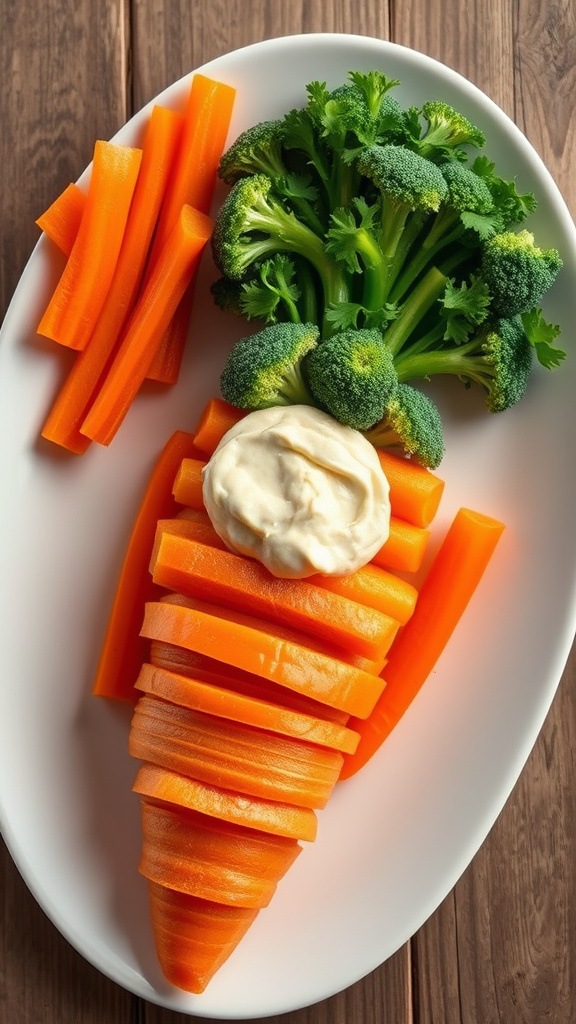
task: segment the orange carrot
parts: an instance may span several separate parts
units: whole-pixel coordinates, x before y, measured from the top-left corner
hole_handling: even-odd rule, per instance
[[[80,226],[86,203],[86,194],[76,183],[70,183],[43,214],[35,222],[46,236],[51,239],[66,256],[70,255]]]
[[[353,665],[272,633],[222,617],[222,610],[216,609],[217,615],[166,600],[147,603],[142,631],[143,636],[191,649],[293,689],[359,717],[368,717],[376,702],[385,683],[381,678]]]
[[[241,410],[229,404],[219,397],[212,397],[207,402],[202,413],[195,435],[196,446],[207,455],[212,455],[224,434],[247,414],[246,410]]]
[[[188,206],[183,206],[180,216],[144,289],[128,322],[112,364],[81,428],[82,433],[104,445],[110,443],[124,418],[146,374],[164,331],[188,282],[195,273],[203,250],[211,235],[213,224],[209,218]]]
[[[373,755],[401,718],[428,677],[461,618],[482,577],[504,528],[502,522],[467,509],[460,509],[453,520],[422,586],[414,614],[392,646],[386,670],[386,689],[367,720],[350,723],[362,736],[356,753],[347,758],[341,777],[347,778],[356,773]]]
[[[179,503],[197,510],[203,510],[204,506],[202,490],[202,471],[207,463],[201,458],[183,460],[176,474],[173,487],[173,493],[175,500]],[[195,437],[195,446],[197,446]]]
[[[381,450],[377,450],[380,463],[390,485],[390,500],[393,514],[413,525],[424,528],[429,527],[437,513],[444,488],[444,481],[431,471],[404,457]]]
[[[317,830],[317,816],[312,809],[254,797],[246,798],[231,791],[207,784],[162,767],[145,762],[139,768],[132,791],[154,800],[177,805],[233,823],[271,833],[305,841],[315,841]]]
[[[182,116],[174,111],[154,105],[147,127],[142,148],[142,161],[115,271],[109,290],[89,342],[77,358],[58,394],[42,430],[42,436],[78,454],[82,453],[90,442],[88,437],[80,433],[80,427],[96,394],[124,326],[133,307],[141,280],[149,247],[182,129]]]
[[[258,909],[229,906],[212,901],[207,901],[149,881],[149,901],[155,945],[159,962],[164,975],[170,983],[184,990],[197,994],[203,993],[211,979],[235,949],[259,913]]]
[[[218,165],[227,139],[235,96],[235,89],[221,82],[213,80],[202,74],[195,74],[192,79],[184,117],[184,127],[181,145],[162,209],[156,237],[150,255],[150,266],[152,270],[178,218],[183,205],[189,205],[205,214],[209,214],[216,185]],[[192,301],[192,288],[190,285],[183,294],[178,307],[166,330],[164,338],[148,370],[147,377],[167,383],[174,383],[177,378],[189,323]]]
[[[385,569],[390,569],[402,572],[415,573],[419,571],[422,566],[426,552],[430,535],[429,529],[409,523],[397,516],[391,515],[389,538],[372,559],[374,564]],[[396,495],[392,496],[397,506]]]
[[[200,781],[252,797],[267,799],[318,810],[325,806],[337,781],[344,759],[341,752],[291,737],[282,736],[238,722],[234,723],[144,694],[136,705],[129,736],[129,752],[133,757],[173,770]]]
[[[137,689],[176,704],[232,721],[239,722],[286,736],[292,736],[348,753],[353,753],[357,746],[358,734],[344,726],[282,707],[275,703],[233,692],[219,685],[215,685],[144,663],[135,684]]]
[[[272,702],[278,706],[295,710],[312,716],[346,725],[350,716],[346,713],[338,710],[296,691],[287,688],[264,678],[223,663],[202,654],[169,643],[153,640],[150,645],[150,662],[158,667],[207,682],[225,689],[261,700]]]
[[[74,350],[82,350],[88,341],[103,305],[114,274],[142,157],[141,150],[97,140],[95,145],[92,169],[84,213],[75,241],[63,272],[37,328],[38,333]]]
[[[144,877],[170,888],[186,892],[192,895],[230,905],[259,909],[269,904],[278,882],[303,849],[296,840],[266,833],[211,818],[183,808],[158,804],[143,797],[141,801],[143,842],[139,868]]]
[[[121,570],[97,670],[93,691],[95,695],[134,702],[138,695],[133,687],[142,663],[146,658],[148,645],[140,634],[145,602],[157,598],[161,590],[153,582],[148,571],[149,560],[153,545],[158,519],[171,514],[175,506],[171,491],[175,471],[182,458],[194,451],[192,435],[177,430],[171,437],[162,451],[149,478],[131,534]]]
[[[303,580],[276,578],[259,562],[228,551],[210,547],[195,540],[172,533],[169,527],[163,526],[157,532],[150,568],[153,580],[161,586],[189,596],[202,598],[263,617],[267,621],[293,626],[309,636],[323,638],[369,658],[377,658],[388,651],[399,625],[397,621],[384,614],[325,588]]]

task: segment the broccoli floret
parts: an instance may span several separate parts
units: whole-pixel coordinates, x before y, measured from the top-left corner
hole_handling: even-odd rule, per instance
[[[229,404],[246,409],[260,409],[278,405],[301,404],[314,404],[302,374],[302,362],[307,353],[311,352],[317,344],[319,333],[318,328],[312,324],[277,323],[266,327],[257,333],[239,340],[231,349],[220,378],[221,395]]]
[[[311,394],[317,403],[342,423],[360,430],[368,429],[381,419],[387,399],[397,384],[392,354],[383,341],[380,332],[376,330],[359,329],[343,331],[319,343],[308,355],[305,362],[305,369]]]
[[[431,469],[436,469],[441,463],[445,449],[441,416],[435,403],[420,390],[406,383],[399,383],[387,402],[382,420],[371,429],[365,432],[365,436],[378,448],[398,447],[418,463]]]
[[[533,365],[533,348],[527,337],[520,316],[500,319],[483,327],[475,336],[464,344],[423,352],[410,352],[409,348],[397,358],[396,365],[399,380],[403,382],[416,379],[425,379],[438,374],[456,375],[468,386],[475,382],[486,390],[485,403],[490,412],[502,412],[518,402],[525,392]]]
[[[534,235],[526,229],[518,232],[509,231],[494,235],[484,243],[481,267],[492,296],[494,309],[502,316],[511,316],[523,313],[536,306],[554,282],[563,262],[557,249],[544,250],[535,245]]]
[[[464,155],[459,147],[470,146],[481,149],[486,145],[486,137],[482,130],[476,126],[460,112],[447,103],[439,100],[425,102],[420,111],[428,123],[427,131],[418,143],[418,150],[422,156],[432,159],[462,159]]]

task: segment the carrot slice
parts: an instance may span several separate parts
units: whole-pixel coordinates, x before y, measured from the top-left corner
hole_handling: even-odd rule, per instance
[[[362,736],[356,753],[347,758],[341,777],[347,778],[356,773],[373,755],[401,718],[428,677],[461,618],[484,573],[504,528],[500,521],[467,509],[460,509],[447,532],[421,589],[415,612],[392,646],[386,670],[386,688],[368,719],[351,723]]]
[[[241,723],[232,723],[218,717],[164,701],[153,696],[143,695],[136,705],[129,736],[129,752],[133,757],[165,767],[209,784],[247,795],[317,809],[326,805],[340,773],[344,756],[341,752],[292,737],[286,737]]]
[[[154,665],[184,675],[201,680],[237,693],[274,703],[280,707],[289,708],[312,716],[346,725],[349,718],[348,714],[269,680],[215,660],[205,655],[172,644],[153,640],[150,645],[150,662]]]
[[[115,271],[109,290],[89,342],[77,358],[58,394],[42,430],[42,436],[78,454],[83,453],[91,440],[80,432],[80,427],[97,392],[124,326],[134,305],[144,269],[146,258],[182,129],[182,116],[174,111],[155,105],[150,116],[142,146],[142,161]]]
[[[46,236],[51,239],[66,256],[70,255],[80,226],[86,203],[86,194],[76,183],[70,183],[48,208],[35,222]]]
[[[192,458],[183,460],[176,474],[173,487],[173,493],[176,501],[180,504],[199,510],[204,510],[203,491],[202,492],[203,483],[202,473],[206,462],[202,458]],[[196,435],[194,439],[197,448]]]
[[[325,588],[306,581],[274,577],[261,563],[227,551],[210,547],[195,540],[172,533],[169,527],[165,526],[158,529],[150,566],[153,580],[161,586],[189,596],[202,598],[262,617],[267,621],[293,626],[309,636],[322,638],[369,658],[377,658],[386,653],[396,634],[399,623],[391,617]]]
[[[218,166],[227,138],[236,92],[233,87],[200,74],[195,74],[192,79],[184,117],[184,126],[181,145],[162,209],[156,237],[150,255],[150,266],[152,270],[178,218],[182,205],[189,205],[206,214],[210,212],[217,179]],[[150,378],[167,383],[174,383],[177,379],[189,324],[193,295],[192,285],[183,294],[173,317],[167,326],[164,337],[147,373]]]
[[[178,220],[136,305],[121,339],[117,353],[96,398],[81,427],[81,433],[105,446],[110,443],[124,418],[146,375],[163,333],[190,279],[196,271],[203,250],[211,235],[213,224],[209,218],[188,206],[184,206]]]
[[[344,726],[282,707],[274,703],[233,692],[223,687],[165,670],[146,663],[142,667],[135,684],[138,689],[184,707],[270,731],[286,736],[292,736],[348,753],[353,753],[358,743],[358,734]]]
[[[385,684],[381,678],[335,657],[324,654],[296,642],[248,625],[172,601],[147,602],[142,632],[148,638],[169,642],[204,654],[303,693],[323,703],[330,704],[358,717],[368,717]]]
[[[103,305],[114,275],[141,161],[143,151],[99,140],[95,143],[92,169],[83,217],[73,246],[63,272],[46,308],[37,329],[38,333],[72,349],[81,350],[87,344]]]
[[[211,979],[236,948],[259,913],[259,909],[229,906],[212,901],[207,901],[149,881],[148,885],[151,918],[155,945],[159,962],[164,975],[169,982],[181,989],[197,994],[203,993]]]
[[[123,700],[134,701],[139,697],[133,687],[142,663],[146,659],[148,644],[139,634],[146,601],[157,598],[161,591],[152,581],[148,569],[158,519],[172,513],[175,507],[171,491],[174,474],[183,457],[195,451],[192,435],[182,431],[176,431],[167,442],[159,457],[149,478],[131,533],[116,587],[114,599],[101,652],[93,689],[95,695]]]
[[[139,870],[148,880],[202,898],[230,905],[261,909],[270,902],[279,881],[303,849],[296,840],[265,833],[208,817],[186,809],[162,805],[141,797],[142,827],[143,839]]]
[[[208,456],[212,455],[223,436],[230,429],[247,414],[246,410],[241,410],[229,404],[219,397],[211,397],[206,404],[202,413],[195,435],[195,442],[197,447]]]
[[[426,552],[430,536],[430,530],[405,521],[397,516],[391,516],[389,537],[385,543],[372,559],[373,564],[386,569],[390,569],[402,572],[415,573],[421,569]]]
[[[438,510],[444,488],[444,481],[431,471],[404,457],[381,450],[377,450],[380,463],[390,485],[390,501],[393,514],[413,525],[424,528],[429,527]]]
[[[312,809],[253,797],[248,798],[231,791],[207,784],[162,767],[145,762],[139,768],[132,791],[155,800],[176,805],[243,826],[295,839],[314,841],[317,831],[317,815]]]

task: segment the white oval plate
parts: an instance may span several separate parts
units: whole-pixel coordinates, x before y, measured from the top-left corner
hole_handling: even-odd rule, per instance
[[[130,792],[135,768],[126,752],[129,712],[89,695],[117,572],[141,491],[157,454],[174,428],[193,429],[204,400],[216,392],[224,354],[243,326],[213,309],[208,294],[209,260],[198,287],[192,342],[179,385],[170,391],[141,394],[109,450],[95,446],[82,458],[58,457],[37,441],[38,433],[65,366],[64,355],[35,338],[35,326],[62,264],[51,245],[41,239],[25,270],[3,326],[0,349],[0,478],[2,482],[0,525],[3,602],[1,629],[0,802],[2,830],[14,859],[37,900],[68,940],[97,968],[130,991],[163,1006],[206,1017],[241,1018],[279,1014],[323,999],[366,975],[407,941],[445,897],[482,843],[509,794],[543,723],[568,655],[575,624],[574,474],[576,362],[572,356],[557,374],[536,370],[525,401],[501,417],[485,414],[481,398],[455,384],[438,391],[447,425],[446,489],[435,538],[462,504],[503,519],[508,527],[479,590],[435,672],[389,740],[360,775],[339,786],[320,820],[319,839],[305,850],[237,950],[201,997],[191,997],[164,984],[156,963],[148,919],[146,888],[136,869],[140,844],[138,799]],[[570,216],[548,172],[519,130],[485,95],[447,67],[406,48],[369,38],[340,35],[305,35],[260,43],[216,59],[201,70],[238,88],[230,141],[243,128],[305,102],[305,84],[317,77],[336,87],[352,69],[380,68],[403,83],[396,93],[404,104],[436,97],[452,102],[486,131],[489,153],[502,172],[539,196],[539,210],[532,220],[540,244],[559,247],[566,266],[546,300],[545,313],[564,327],[563,343],[569,347],[576,316],[576,239]],[[140,138],[148,107],[121,129],[116,140],[134,145]],[[181,107],[189,85],[186,77],[157,97],[160,103]]]

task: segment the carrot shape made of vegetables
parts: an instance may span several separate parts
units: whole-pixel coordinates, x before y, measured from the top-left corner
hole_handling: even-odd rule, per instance
[[[260,616],[267,620],[292,626],[313,637],[320,637],[370,658],[377,657],[387,652],[400,624],[392,618],[324,588],[302,580],[283,579],[273,576],[261,563],[226,550],[212,548],[195,540],[172,533],[169,527],[163,526],[158,530],[150,567],[154,582],[166,588],[194,597],[198,597]]]
[[[67,258],[70,254],[77,236],[87,200],[86,193],[75,183],[70,183],[60,194],[48,208],[35,222],[49,239],[54,242]]]
[[[500,521],[463,507],[458,511],[437,553],[421,589],[414,614],[393,644],[385,671],[386,688],[370,716],[365,721],[353,720],[350,724],[362,736],[355,754],[346,758],[341,778],[345,779],[353,775],[369,760],[399,721],[428,677],[459,622],[482,577],[505,526]]]
[[[209,214],[215,190],[219,162],[227,139],[236,92],[231,86],[201,74],[195,74],[192,79],[184,116],[184,124],[181,143],[161,213],[157,231],[150,255],[150,268],[152,272],[184,205],[189,205],[201,212]],[[192,301],[192,284],[183,294],[173,317],[167,326],[163,340],[148,370],[148,377],[167,383],[174,383],[177,378],[189,323]]]
[[[232,721],[237,721],[286,736],[292,736],[348,753],[354,753],[358,742],[358,734],[345,726],[283,707],[272,702],[234,692],[222,686],[215,685],[145,663],[135,683],[137,689],[173,703]]]
[[[42,436],[78,454],[82,453],[91,441],[88,437],[80,433],[80,428],[95,397],[109,361],[116,348],[123,327],[133,307],[142,277],[148,251],[182,130],[182,115],[157,105],[153,107],[142,145],[142,160],[115,272],[102,309],[88,343],[78,356],[58,394],[42,430]]]
[[[194,650],[282,685],[359,717],[368,717],[384,686],[384,680],[354,665],[274,634],[232,620],[172,601],[165,601],[147,603],[142,631],[143,635],[151,639],[161,640]]]
[[[153,583],[148,570],[158,519],[173,514],[175,504],[171,492],[175,472],[182,459],[195,450],[192,435],[182,431],[176,431],[165,445],[150,475],[131,533],[116,587],[114,599],[101,652],[93,689],[95,695],[134,702],[139,694],[133,688],[142,664],[146,659],[148,645],[140,635],[145,603],[158,597],[161,590]]]
[[[252,797],[267,799],[313,809],[325,807],[336,783],[343,763],[343,754],[339,751],[237,722],[232,722],[144,694],[136,705],[129,736],[129,752],[133,757],[173,770],[200,781]]]
[[[89,340],[113,279],[142,158],[142,150],[98,140],[95,144],[92,168],[85,207],[78,233],[62,274],[45,310],[37,329],[38,333],[72,349],[82,350]]]
[[[143,381],[165,330],[189,281],[196,271],[202,252],[212,233],[213,223],[210,218],[188,206],[184,206],[129,320],[110,368],[81,428],[82,434],[107,446],[114,437]]]

